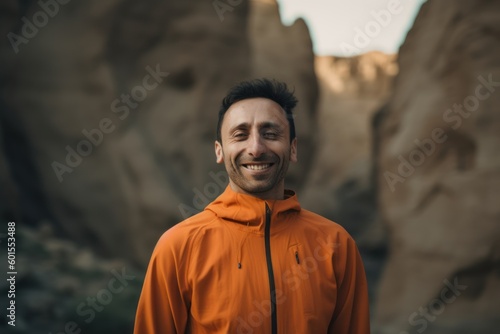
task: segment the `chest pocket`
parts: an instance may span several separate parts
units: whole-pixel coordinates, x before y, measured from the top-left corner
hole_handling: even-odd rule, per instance
[[[295,244],[289,247],[287,257],[287,268],[282,276],[284,293],[288,302],[292,305],[293,309],[303,314],[316,314],[316,304],[320,298],[316,289],[319,285],[317,281],[319,276],[318,269],[319,263],[312,255],[308,255],[301,244]]]

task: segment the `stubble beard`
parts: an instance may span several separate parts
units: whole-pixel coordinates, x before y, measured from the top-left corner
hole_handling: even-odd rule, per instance
[[[231,181],[238,187],[248,194],[262,194],[270,191],[279,185],[284,179],[289,166],[290,161],[291,149],[290,149],[287,155],[284,156],[282,161],[278,156],[273,156],[274,165],[270,168],[278,168],[271,175],[260,180],[257,178],[250,179],[244,176],[240,169],[245,168],[245,167],[238,163],[239,158],[234,161],[229,161],[228,165],[226,165],[226,170]],[[256,162],[259,160],[253,160]]]

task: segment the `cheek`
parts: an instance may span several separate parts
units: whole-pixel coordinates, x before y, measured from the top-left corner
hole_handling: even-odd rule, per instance
[[[241,146],[232,144],[234,145],[229,145],[222,151],[223,159],[227,162],[237,161],[242,152],[242,148]]]
[[[273,153],[282,157],[286,157],[288,156],[291,158],[293,155],[293,150],[291,146],[283,144],[278,144],[280,145],[274,145],[269,147]]]

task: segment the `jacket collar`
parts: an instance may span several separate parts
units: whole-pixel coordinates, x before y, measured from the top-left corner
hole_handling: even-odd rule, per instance
[[[299,212],[301,208],[296,195],[294,191],[290,190],[285,190],[285,199],[281,200],[263,200],[253,196],[236,192],[228,185],[223,193],[204,209],[213,211],[218,217],[240,224],[244,227],[248,227],[255,231],[262,232],[265,224],[266,210],[266,203],[271,211],[271,221],[278,222],[277,218],[292,212]]]

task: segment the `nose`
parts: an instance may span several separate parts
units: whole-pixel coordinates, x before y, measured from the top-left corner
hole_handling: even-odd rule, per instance
[[[264,152],[265,152],[266,148],[265,144],[259,134],[252,134],[249,139],[248,143],[248,147],[247,150],[249,154],[250,155],[256,158],[260,157]]]

